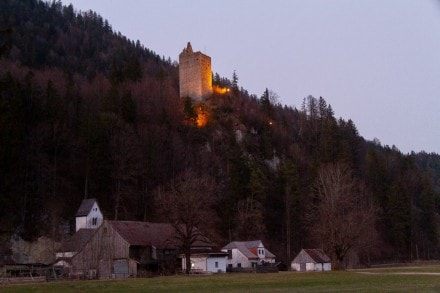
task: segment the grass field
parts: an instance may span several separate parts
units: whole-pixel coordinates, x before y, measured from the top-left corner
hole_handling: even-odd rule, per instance
[[[435,266],[405,267],[338,272],[320,272],[306,273],[286,272],[262,274],[224,274],[204,276],[174,276],[120,280],[90,281],[61,281],[45,283],[14,285],[0,285],[0,292],[4,293],[9,292],[110,292],[440,292],[440,265]]]

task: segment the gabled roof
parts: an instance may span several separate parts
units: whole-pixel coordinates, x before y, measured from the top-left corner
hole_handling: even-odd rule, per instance
[[[235,241],[231,242],[222,248],[224,250],[233,249],[237,249],[244,255],[249,259],[253,259],[258,258],[258,254],[257,249],[260,245],[263,246],[262,241],[260,240],[255,240],[253,241]],[[275,255],[265,248],[265,257],[268,258],[273,258],[276,256]]]
[[[131,221],[108,221],[113,227],[130,245],[137,246],[147,246],[151,245],[161,249],[168,248],[176,248],[175,234],[174,229],[171,224],[165,223],[155,223]]]
[[[81,250],[87,243],[92,237],[97,230],[98,229],[80,229],[74,234],[68,238],[65,239],[62,243],[60,247],[57,251],[60,252],[77,252]]]
[[[126,221],[108,221],[113,227],[130,245],[137,246],[154,246],[160,249],[176,249],[178,245],[178,241],[174,227],[168,223],[154,223],[148,222]],[[210,240],[204,237],[199,238],[204,241],[195,241],[193,244],[193,248],[210,247],[215,246]]]
[[[292,262],[295,263],[305,263],[309,262],[320,263],[327,263],[331,262],[331,259],[320,249],[302,249]]]
[[[95,203],[97,203],[96,199],[94,198],[90,198],[92,199],[84,199],[81,204],[76,214],[76,218],[77,217],[87,216]]]
[[[261,240],[257,240],[253,241],[232,241],[222,248],[225,249],[232,249],[242,247],[250,248],[254,247],[258,247],[261,243],[262,244]]]
[[[267,257],[274,258],[275,258],[275,255],[269,251],[269,250],[265,248],[265,253],[266,259]]]
[[[324,263],[331,262],[330,258],[320,249],[304,249],[304,250],[315,262],[320,263]]]

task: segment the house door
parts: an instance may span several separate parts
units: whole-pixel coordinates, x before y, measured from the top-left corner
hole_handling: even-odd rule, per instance
[[[305,272],[306,270],[306,263],[300,263],[300,270],[301,272]]]

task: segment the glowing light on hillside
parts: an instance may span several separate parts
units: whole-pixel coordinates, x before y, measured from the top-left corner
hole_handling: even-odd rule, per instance
[[[209,119],[208,118],[208,113],[207,113],[205,108],[204,105],[201,105],[196,107],[197,118],[196,119],[196,123],[198,127],[203,127],[207,125]]]
[[[213,91],[218,94],[225,94],[229,92],[230,90],[230,89],[226,87],[222,87],[215,85],[213,87]]]
[[[207,114],[205,113],[202,113],[198,114],[196,121],[197,126],[199,127],[203,127],[207,125],[208,119]]]

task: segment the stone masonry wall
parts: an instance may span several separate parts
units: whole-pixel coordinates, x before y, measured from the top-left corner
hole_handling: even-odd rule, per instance
[[[188,45],[179,56],[179,75],[180,97],[190,97],[197,101],[201,101],[208,96],[212,94],[212,82],[211,59],[210,57],[200,52],[193,52],[189,42]]]

